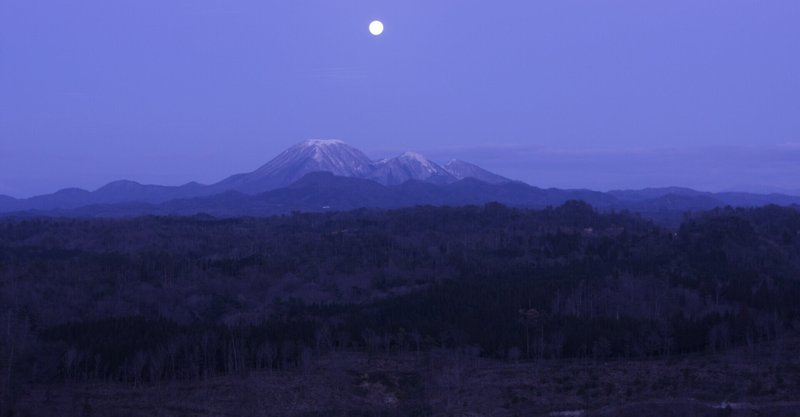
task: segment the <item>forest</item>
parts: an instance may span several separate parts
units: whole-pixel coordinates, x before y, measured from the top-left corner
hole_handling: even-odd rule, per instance
[[[393,210],[365,209],[331,213],[296,213],[268,218],[142,217],[120,219],[0,218],[0,369],[4,405],[10,403],[31,384],[71,381],[110,381],[137,385],[168,381],[192,381],[256,371],[278,372],[305,369],[317,358],[342,351],[385,356],[407,352],[467,352],[472,356],[502,361],[648,359],[721,352],[798,335],[800,318],[800,211],[793,207],[725,208],[686,214],[678,228],[665,228],[630,212],[599,212],[579,200],[540,210],[510,208],[499,204],[458,207],[424,206]]]

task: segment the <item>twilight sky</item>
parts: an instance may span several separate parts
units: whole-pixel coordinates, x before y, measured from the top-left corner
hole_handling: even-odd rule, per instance
[[[677,185],[709,190],[744,189],[753,190],[800,189],[800,0],[761,0],[579,1],[567,0],[388,0],[0,0],[0,194],[23,197],[73,186],[94,189],[115,179],[130,179],[146,183],[179,184],[194,180],[209,184],[235,173],[253,170],[290,145],[308,138],[341,138],[376,158],[415,149],[441,163],[456,156],[504,175],[544,187],[629,188]],[[372,19],[382,19],[387,29],[381,37],[372,37],[366,28]]]

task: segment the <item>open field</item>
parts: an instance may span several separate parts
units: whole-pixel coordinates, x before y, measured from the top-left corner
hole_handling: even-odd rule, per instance
[[[139,386],[115,383],[101,383],[38,385],[20,400],[17,416],[210,416],[522,416],[800,416],[800,340],[792,339],[762,345],[755,349],[741,349],[714,356],[696,355],[671,360],[564,361],[513,362],[483,359],[468,351],[432,351],[427,353],[373,354],[334,352],[315,359],[305,369],[289,372],[255,372],[194,382],[170,382]]]

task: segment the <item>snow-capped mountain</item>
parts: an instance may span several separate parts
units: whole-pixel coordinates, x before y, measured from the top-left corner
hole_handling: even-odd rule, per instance
[[[296,210],[344,210],[361,207],[395,208],[423,204],[446,205],[483,204],[493,201],[519,207],[541,207],[557,205],[569,200],[583,200],[599,208],[628,209],[644,213],[657,213],[661,221],[672,221],[672,217],[663,217],[664,212],[679,214],[688,210],[705,210],[720,206],[800,205],[800,197],[779,194],[763,195],[743,193],[711,193],[673,187],[655,189],[616,191],[605,193],[583,190],[540,189],[517,181],[512,181],[467,162],[453,160],[443,167],[416,153],[410,152],[380,161],[373,161],[360,151],[338,140],[308,140],[291,147],[255,171],[232,176],[213,185],[190,183],[179,186],[146,185],[131,181],[116,181],[92,191],[75,188],[68,188],[51,194],[22,199],[0,196],[0,217],[5,213],[28,215],[37,212],[47,212],[56,215],[94,216],[175,215],[206,213],[223,216],[236,215],[258,216],[286,213]]]
[[[396,157],[380,161],[374,166],[374,170],[366,176],[368,178],[385,185],[395,185],[400,184],[409,180],[416,180],[440,184],[444,184],[456,181],[458,179],[452,175],[440,166],[417,153],[411,152],[407,152]]]
[[[289,148],[267,163],[251,173],[234,175],[212,186],[224,190],[235,190],[250,193],[258,193],[285,186],[301,178],[308,173],[321,171],[330,172],[338,176],[363,178],[373,170],[373,163],[367,156],[357,149],[337,140],[329,140],[315,139],[302,142]]]
[[[310,172],[329,172],[337,176],[372,180],[384,185],[395,185],[414,180],[437,184],[446,184],[470,177],[495,184],[508,182],[507,179],[465,162],[452,163],[452,172],[419,154],[414,152],[407,152],[395,157],[378,161],[372,161],[361,151],[338,140],[307,140],[291,147],[258,169],[250,173],[235,175],[211,186],[217,192],[233,190],[251,194],[260,193],[287,186]]]
[[[457,179],[473,178],[491,184],[499,184],[511,182],[511,180],[486,170],[478,166],[461,160],[453,159],[446,164],[443,168],[450,174]]]
[[[509,181],[504,178],[468,163],[459,161],[453,162],[443,167],[414,152],[407,152],[399,156],[379,161],[373,161],[359,150],[339,140],[305,140],[292,146],[253,172],[234,175],[212,185],[203,185],[194,182],[179,186],[146,185],[131,181],[115,181],[93,191],[74,188],[66,189],[51,194],[24,199],[16,199],[0,195],[0,212],[31,210],[71,209],[91,205],[134,203],[156,204],[172,200],[198,198],[236,191],[247,194],[259,194],[289,186],[310,173],[327,172],[339,177],[353,178],[373,181],[383,185],[397,185],[412,180],[433,184],[448,184],[470,177],[492,184],[500,184]]]

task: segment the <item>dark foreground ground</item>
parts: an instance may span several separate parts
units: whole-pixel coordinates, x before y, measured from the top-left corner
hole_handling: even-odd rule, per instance
[[[781,341],[715,355],[698,355],[667,360],[607,361],[546,361],[518,363],[478,358],[469,352],[433,351],[426,353],[388,354],[332,353],[316,359],[305,369],[286,373],[266,372],[210,379],[199,382],[175,382],[136,386],[128,384],[101,383],[38,385],[20,400],[17,415],[28,416],[340,416],[732,416],[800,416],[800,339],[785,339]]]
[[[124,219],[11,219],[0,221],[0,416],[596,416],[800,416],[800,210],[775,206],[753,209],[726,208],[687,215],[678,229],[663,228],[631,213],[599,213],[583,202],[575,201],[542,210],[514,209],[497,204],[463,207],[424,207],[234,219],[153,217]]]

